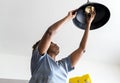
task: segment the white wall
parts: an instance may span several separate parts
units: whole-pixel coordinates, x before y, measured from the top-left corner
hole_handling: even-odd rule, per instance
[[[89,73],[91,77],[93,83],[119,83],[120,75],[120,66],[118,65],[110,64],[106,64],[101,62],[93,61],[86,60],[85,56],[84,58],[83,56],[82,58],[76,66],[75,70],[69,73],[69,77],[77,76],[81,76],[81,75]],[[0,57],[0,78],[13,79],[29,80],[30,76],[30,59],[31,57],[22,56],[10,55],[0,55],[1,59]]]
[[[28,80],[30,77],[30,64],[29,66],[30,62],[30,57],[23,56],[9,55],[0,55],[0,78],[11,79],[15,79]]]

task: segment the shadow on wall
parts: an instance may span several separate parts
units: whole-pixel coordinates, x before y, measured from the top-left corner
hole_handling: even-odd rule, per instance
[[[28,83],[28,81],[27,80],[23,80],[11,79],[4,79],[0,78],[0,83]]]

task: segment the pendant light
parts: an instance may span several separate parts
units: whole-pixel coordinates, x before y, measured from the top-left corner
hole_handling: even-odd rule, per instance
[[[76,12],[77,12],[76,16],[73,20],[74,25],[81,29],[85,29],[86,25],[86,12],[89,12],[89,8],[95,9],[96,15],[91,25],[90,30],[93,30],[101,27],[107,23],[110,17],[110,12],[108,8],[104,5],[99,3],[92,2],[88,2],[90,1],[88,0],[86,4],[84,4],[77,9]]]

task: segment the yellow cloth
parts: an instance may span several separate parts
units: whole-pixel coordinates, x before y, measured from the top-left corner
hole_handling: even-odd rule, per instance
[[[73,77],[69,79],[69,83],[92,83],[91,79],[89,75],[90,74],[86,74],[82,76],[79,76]]]

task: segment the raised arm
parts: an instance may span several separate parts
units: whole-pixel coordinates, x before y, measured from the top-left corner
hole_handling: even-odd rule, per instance
[[[63,18],[55,23],[49,27],[43,36],[39,43],[39,53],[42,54],[46,53],[51,43],[52,39],[55,34],[59,29],[61,25],[75,17],[75,13],[72,13],[75,11],[73,10],[69,12],[68,15]]]
[[[90,17],[88,14],[87,17],[87,22],[84,34],[80,43],[80,45],[71,55],[71,62],[73,67],[74,67],[81,57],[82,55],[85,51],[85,49],[87,41],[90,28],[91,24],[94,19],[96,13],[95,12],[94,10],[93,13],[92,11]]]

